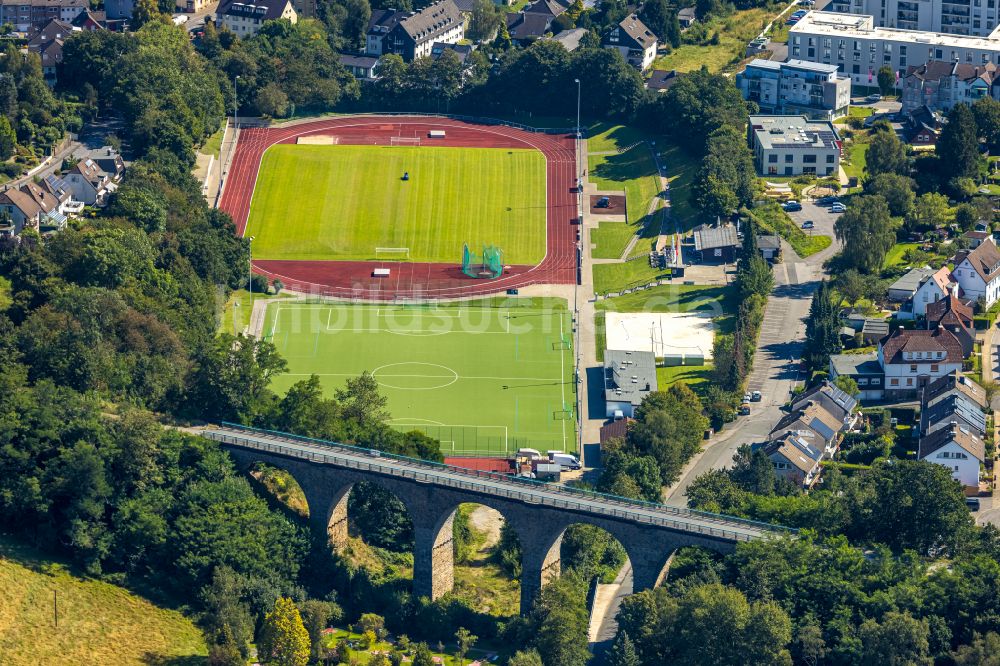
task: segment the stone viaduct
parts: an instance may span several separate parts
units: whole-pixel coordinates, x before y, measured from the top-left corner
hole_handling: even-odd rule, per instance
[[[560,545],[565,528],[580,522],[605,529],[622,544],[631,562],[635,592],[654,587],[665,577],[668,559],[678,547],[694,545],[730,552],[738,542],[763,538],[785,532],[782,528],[734,518],[623,499],[414,460],[285,434],[227,426],[205,430],[202,435],[219,442],[244,472],[259,461],[286,470],[299,482],[308,503],[312,530],[327,537],[335,549],[346,542],[348,531],[347,501],[352,485],[361,481],[376,482],[401,500],[414,526],[414,594],[437,600],[453,588],[453,565],[452,522],[458,505],[469,502],[481,504],[499,512],[518,534],[522,550],[521,611],[527,613],[540,587],[560,573]]]

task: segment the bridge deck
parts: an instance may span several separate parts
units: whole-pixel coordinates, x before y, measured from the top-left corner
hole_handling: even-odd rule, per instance
[[[491,473],[431,463],[348,446],[285,434],[239,427],[224,426],[205,429],[202,436],[225,444],[345,468],[391,476],[533,504],[585,513],[590,515],[651,525],[733,541],[747,541],[790,532],[785,528],[732,517],[636,501]]]

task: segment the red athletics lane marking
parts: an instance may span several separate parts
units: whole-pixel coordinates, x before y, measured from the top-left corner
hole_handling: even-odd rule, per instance
[[[500,278],[493,280],[474,279],[464,275],[457,263],[428,263],[255,260],[252,265],[256,271],[271,278],[280,278],[289,289],[309,293],[370,300],[389,300],[397,298],[450,298],[487,294],[534,284],[574,284],[576,280],[576,228],[571,221],[577,216],[576,197],[571,191],[576,181],[575,141],[571,135],[554,135],[527,132],[506,126],[478,125],[452,119],[415,116],[385,118],[360,116],[324,119],[282,128],[244,128],[240,133],[235,155],[229,170],[219,208],[232,216],[239,235],[243,235],[248,218],[251,199],[263,153],[275,143],[295,143],[299,136],[315,134],[335,136],[340,144],[365,145],[389,145],[393,136],[421,137],[421,144],[462,147],[535,148],[546,156],[547,188],[547,245],[545,258],[537,266],[515,265]],[[389,278],[372,278],[372,269],[385,266],[392,269]],[[426,138],[430,129],[446,129],[446,137],[439,139]]]

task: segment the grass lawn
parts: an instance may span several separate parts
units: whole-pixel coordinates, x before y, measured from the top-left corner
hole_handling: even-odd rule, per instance
[[[656,60],[654,64],[654,68],[668,70],[675,69],[682,72],[690,72],[705,66],[712,72],[718,72],[740,60],[743,56],[748,42],[756,37],[767,22],[776,15],[783,6],[779,4],[768,8],[758,8],[736,11],[724,17],[710,18],[706,26],[708,36],[718,33],[719,37],[718,44],[684,44],[670,53]]]
[[[251,293],[245,289],[232,291],[224,306],[221,315],[217,320],[219,324],[217,331],[221,333],[230,333],[235,335],[243,331],[249,322],[249,318],[252,311],[253,303],[259,300],[269,300],[277,298],[292,298],[290,294],[282,293],[277,296],[254,293],[251,301]]]
[[[374,260],[376,247],[408,247],[410,261],[459,262],[465,241],[478,251],[484,243],[502,247],[506,264],[537,264],[545,255],[546,193],[545,157],[538,151],[472,148],[389,146],[330,146],[281,144],[272,147],[265,153],[252,201],[247,234],[255,236],[254,257],[261,259],[324,260]],[[410,181],[401,181],[402,173],[409,172]]]
[[[269,305],[264,331],[290,365],[287,373],[274,379],[273,388],[281,393],[311,374],[319,375],[328,396],[348,378],[369,370],[379,383],[393,418],[392,425],[404,430],[418,429],[440,440],[443,454],[480,453],[507,454],[522,446],[570,451],[575,449],[572,325],[564,300],[558,308],[520,307],[518,299],[509,299],[503,308],[485,308],[473,303],[436,304],[429,306],[343,305],[290,302]]]
[[[700,166],[700,162],[693,159],[680,148],[674,145],[658,145],[660,162],[666,170],[669,186],[671,209],[671,217],[675,222],[679,231],[684,232],[690,230],[701,221],[700,215],[694,208],[691,202],[691,188],[695,177]]]
[[[833,241],[830,236],[806,233],[793,222],[777,203],[767,203],[752,210],[753,214],[763,229],[772,233],[777,233],[787,241],[802,259],[829,247]]]
[[[199,152],[205,155],[214,155],[217,159],[220,154],[222,141],[224,134],[224,128],[220,128],[218,131],[207,138],[199,150]]]
[[[605,264],[593,264],[593,277],[595,294],[603,294],[611,292],[619,292],[624,289],[644,285],[659,279],[670,277],[670,269],[655,269],[650,267],[648,261],[642,260],[637,260],[625,263]]]
[[[69,569],[5,535],[0,535],[0,585],[4,598],[0,610],[0,662],[7,666],[46,664],[185,664],[203,663],[208,651],[203,636],[193,622],[176,611],[160,608],[122,588],[110,584],[73,575]],[[58,599],[59,629],[53,627],[53,595]]]
[[[588,130],[587,145],[588,153],[596,153],[616,151],[629,146],[637,142],[647,140],[651,138],[646,133],[629,126],[601,122]]]
[[[600,190],[625,190],[627,199],[627,219],[630,224],[640,223],[646,215],[651,201],[660,191],[657,169],[648,144],[642,143],[621,154],[598,155],[590,154],[588,158],[588,178]]]
[[[857,178],[859,183],[863,180],[866,168],[866,155],[870,144],[866,142],[865,143],[851,142],[848,147],[848,161],[842,162],[842,166],[846,174],[850,177]]]
[[[871,107],[866,107],[852,106],[849,108],[848,115],[849,117],[853,117],[866,118],[874,114],[874,109]]]
[[[908,250],[921,248],[921,243],[897,243],[887,252],[884,264],[884,268],[891,268],[897,266],[901,266],[907,264],[903,257]]]
[[[681,382],[686,384],[699,393],[707,388],[711,379],[712,365],[692,365],[661,367],[656,368],[658,389],[663,390],[675,383]]]
[[[619,258],[630,240],[635,234],[636,226],[622,222],[601,221],[597,228],[590,231],[590,241],[596,245],[591,255],[595,258],[602,258],[615,259]]]

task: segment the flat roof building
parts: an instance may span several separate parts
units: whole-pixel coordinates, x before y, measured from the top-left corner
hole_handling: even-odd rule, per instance
[[[839,75],[836,65],[794,59],[784,63],[761,59],[755,59],[748,64],[744,70],[736,75],[736,84],[745,99],[756,102],[762,113],[789,114],[801,114],[813,119],[830,120],[844,116],[848,113],[851,93],[851,81],[846,77]]]
[[[606,350],[604,358],[606,417],[618,417],[617,411],[624,417],[634,417],[635,408],[639,406],[646,395],[657,390],[656,366],[654,354],[650,352],[636,351]]]
[[[790,29],[788,42],[789,58],[835,65],[840,73],[848,76],[856,84],[875,85],[878,69],[887,66],[901,77],[905,76],[908,66],[924,64],[932,60],[980,65],[991,62],[1000,64],[1000,36],[994,31],[985,36],[969,36],[934,32],[877,27],[873,16],[811,11]]]
[[[804,174],[823,176],[836,175],[839,171],[841,148],[841,138],[830,121],[811,120],[803,116],[771,115],[751,115],[748,124],[748,138],[758,172],[762,175],[794,176]]]
[[[912,0],[832,0],[827,7],[827,11],[863,15],[872,15],[877,26],[910,30],[981,36],[989,35],[996,27],[1000,19],[996,3],[965,0],[925,0],[917,3]]]

